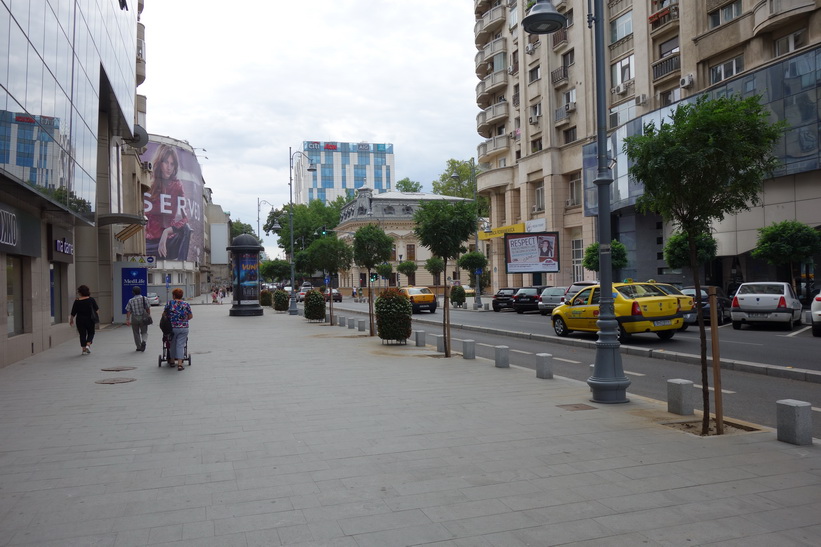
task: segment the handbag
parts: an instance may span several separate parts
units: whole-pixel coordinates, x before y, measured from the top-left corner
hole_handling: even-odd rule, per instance
[[[149,309],[144,311],[149,311],[149,313],[143,314],[144,316],[143,320],[143,324],[148,325],[154,324],[153,323],[153,319],[150,314],[150,313]],[[144,306],[145,308],[145,304],[146,300],[145,297],[143,297]]]
[[[92,316],[94,324],[98,324],[100,323],[100,319],[99,315],[97,311],[92,309]]]

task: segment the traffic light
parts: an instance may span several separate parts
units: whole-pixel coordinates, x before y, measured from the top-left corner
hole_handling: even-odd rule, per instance
[[[376,282],[378,278],[378,274],[376,273],[371,273],[370,276],[370,281],[372,282]]]
[[[324,224],[321,228],[321,234],[323,237],[326,236],[327,232],[326,227]]]

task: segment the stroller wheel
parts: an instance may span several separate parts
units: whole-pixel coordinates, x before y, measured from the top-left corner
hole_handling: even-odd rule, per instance
[[[159,356],[158,357],[158,367],[161,367],[162,365],[163,359],[161,355]]]
[[[188,365],[190,368],[191,364],[191,358],[190,354],[187,358]]]

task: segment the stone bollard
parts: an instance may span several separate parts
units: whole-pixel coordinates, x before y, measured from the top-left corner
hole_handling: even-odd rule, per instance
[[[426,344],[426,335],[425,331],[414,331],[415,333],[415,341],[416,347],[424,347]]]
[[[358,319],[358,329],[361,333],[366,331],[366,326],[367,320],[365,319]]]
[[[352,317],[347,321],[348,330],[357,328],[356,327],[357,322],[356,318]]]
[[[536,372],[537,378],[544,379],[553,379],[553,371],[552,354],[544,353],[539,353],[535,355],[537,359]]]
[[[347,318],[344,316],[337,316],[337,320],[338,326],[343,327],[347,326],[346,325]]]
[[[437,353],[438,352],[444,353],[445,351],[445,340],[444,335],[432,335],[436,342]]]
[[[694,409],[697,392],[694,388],[694,382],[683,379],[671,379],[667,381],[667,392],[668,412],[675,414],[688,416],[694,414]]]
[[[777,400],[777,440],[797,445],[812,445],[812,408],[809,402],[800,401],[792,399]]]
[[[475,359],[475,340],[463,340],[463,359]]]
[[[495,366],[498,368],[509,368],[509,346],[495,346]]]

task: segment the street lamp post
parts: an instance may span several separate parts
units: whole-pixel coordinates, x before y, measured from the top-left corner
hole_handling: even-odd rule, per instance
[[[474,159],[470,158],[470,180],[473,186],[473,198],[476,209],[475,230],[475,251],[480,253],[479,240],[479,210],[476,175]],[[481,292],[481,271],[474,272],[476,283],[474,295],[474,310],[482,309]],[[450,177],[455,180],[459,180],[459,176],[455,174]]]
[[[258,204],[258,210],[257,221],[258,225],[257,236],[262,242],[261,230],[260,225],[260,212],[262,204],[266,204],[274,208],[274,205],[269,202],[265,200],[261,200],[260,198],[257,198]]]
[[[629,401],[626,396],[626,390],[630,383],[623,370],[618,341],[618,324],[615,317],[612,281],[611,240],[610,217],[610,189],[613,179],[607,155],[606,109],[604,31],[604,18],[603,0],[593,0],[593,13],[588,13],[588,27],[594,27],[595,93],[597,137],[597,175],[594,181],[597,187],[598,203],[598,230],[600,277],[600,315],[597,323],[599,330],[593,376],[587,380],[592,392],[592,401],[600,403],[625,403]],[[558,12],[549,0],[537,0],[522,22],[525,32],[532,34],[550,34],[564,27],[567,19]]]
[[[316,172],[316,167],[308,156],[299,150],[293,152],[289,146],[289,220],[290,242],[290,255],[291,291],[289,309],[289,315],[297,315],[297,291],[295,285],[294,239],[293,222],[293,179],[294,157],[299,154],[309,161],[308,172]]]

